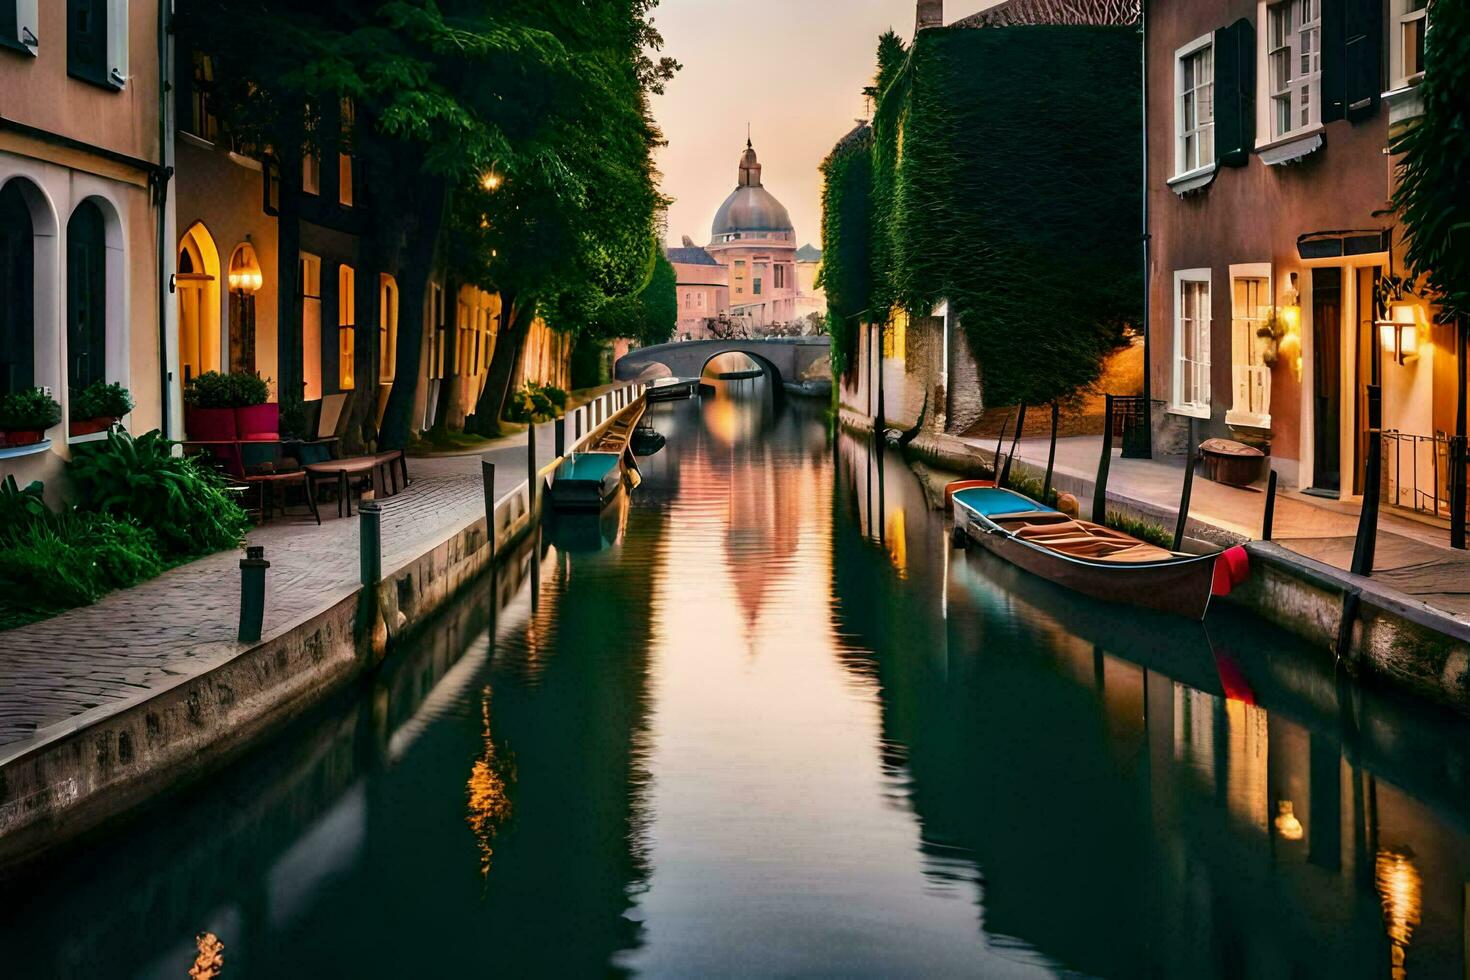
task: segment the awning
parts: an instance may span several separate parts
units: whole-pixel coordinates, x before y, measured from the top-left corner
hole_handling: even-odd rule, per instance
[[[1388,252],[1392,241],[1392,229],[1373,229],[1369,230],[1338,230],[1309,233],[1299,236],[1297,242],[1299,255],[1303,260],[1324,259]]]

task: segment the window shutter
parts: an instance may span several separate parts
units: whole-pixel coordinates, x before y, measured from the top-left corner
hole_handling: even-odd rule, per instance
[[[1381,0],[1346,0],[1344,15],[1345,47],[1344,54],[1344,105],[1347,118],[1356,120],[1372,113],[1376,108],[1383,87],[1382,72],[1383,49],[1382,36],[1382,23],[1383,13]]]
[[[1255,138],[1255,40],[1253,27],[1249,21],[1242,19],[1231,25],[1217,30],[1214,37],[1215,93],[1215,141],[1218,165],[1241,166],[1247,163]]]
[[[1345,118],[1346,62],[1345,8],[1351,0],[1322,0],[1321,53],[1321,122],[1325,123]]]

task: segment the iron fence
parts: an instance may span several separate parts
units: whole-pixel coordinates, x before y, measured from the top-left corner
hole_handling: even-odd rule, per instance
[[[1450,440],[1444,432],[1438,432],[1431,436],[1384,429],[1382,434],[1383,466],[1380,489],[1382,501],[1389,505],[1448,520],[1451,515],[1452,485],[1455,478],[1450,465]],[[1457,475],[1462,482],[1466,479],[1466,473]]]

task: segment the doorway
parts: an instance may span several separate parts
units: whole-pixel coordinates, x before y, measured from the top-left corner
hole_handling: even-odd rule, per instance
[[[1342,270],[1334,267],[1312,268],[1313,392],[1313,486],[1305,492],[1336,498],[1341,494],[1341,425],[1342,321]]]
[[[178,301],[179,357],[182,382],[185,386],[202,373],[220,370],[219,277],[220,271],[219,256],[212,238],[202,224],[196,223],[185,234],[181,240],[177,262],[176,284]]]

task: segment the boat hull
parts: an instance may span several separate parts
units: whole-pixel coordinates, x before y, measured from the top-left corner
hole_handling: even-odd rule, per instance
[[[1064,555],[1013,536],[1002,527],[956,500],[954,504],[954,522],[970,540],[1019,568],[1081,594],[1109,602],[1122,603],[1201,620],[1205,616],[1212,594],[1217,555],[1184,556],[1165,561],[1132,564],[1100,562]]]

